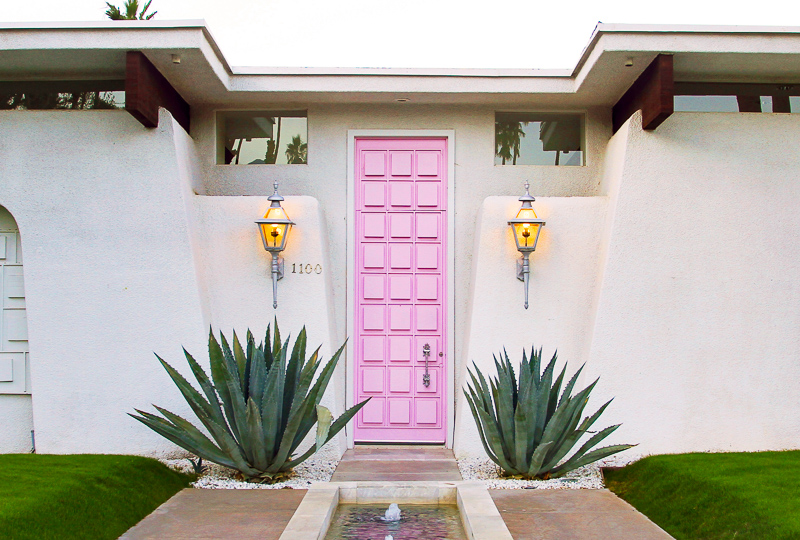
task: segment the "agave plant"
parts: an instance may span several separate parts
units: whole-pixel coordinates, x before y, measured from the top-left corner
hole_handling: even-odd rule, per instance
[[[244,349],[234,331],[232,348],[221,332],[219,343],[210,331],[209,338],[211,379],[184,348],[184,353],[205,398],[182,375],[161,358],[157,357],[211,437],[207,436],[190,422],[167,410],[155,405],[162,417],[139,410],[130,415],[169,440],[205,460],[238,470],[242,477],[250,481],[271,483],[289,476],[293,468],[308,458],[336,435],[368,400],[353,406],[334,421],[331,412],[319,404],[345,345],[340,348],[325,365],[314,383],[320,363],[319,348],[306,360],[306,331],[303,327],[289,354],[289,339],[282,343],[276,320],[273,340],[268,326],[265,341],[257,346],[249,329]],[[299,455],[294,455],[297,449],[316,422],[316,444]]]
[[[540,374],[542,350],[531,349],[530,362],[524,350],[518,383],[506,351],[494,357],[498,376],[488,382],[475,364],[475,374],[468,370],[472,381],[464,391],[480,435],[481,441],[488,456],[509,476],[528,479],[545,479],[559,477],[572,470],[632,447],[627,444],[609,446],[591,450],[620,426],[614,425],[594,433],[570,458],[564,459],[581,437],[586,434],[611,401],[607,402],[596,412],[580,421],[590,393],[596,384],[597,380],[575,395],[571,395],[583,365],[574,375],[559,396],[567,365],[553,383],[557,353]]]

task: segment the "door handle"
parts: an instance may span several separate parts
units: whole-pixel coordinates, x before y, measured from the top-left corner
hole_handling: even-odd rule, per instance
[[[429,372],[428,365],[430,354],[430,346],[427,342],[423,347],[422,352],[423,352],[423,356],[425,360],[425,371],[423,375],[423,385],[427,388],[430,384],[430,376]]]

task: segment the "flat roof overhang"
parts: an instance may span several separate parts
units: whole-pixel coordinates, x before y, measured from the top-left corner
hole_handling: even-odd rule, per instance
[[[574,70],[501,69],[490,70],[386,68],[231,68],[203,21],[110,21],[93,23],[8,23],[0,25],[0,81],[98,79],[112,80],[125,78],[125,53],[130,50],[142,51],[189,104],[224,107],[305,106],[318,103],[391,104],[398,98],[410,99],[410,104],[520,106],[575,108],[613,105],[658,54],[673,54],[676,81],[757,82],[800,83],[800,27],[732,27],[599,24]],[[181,64],[172,63],[173,54],[181,55]]]

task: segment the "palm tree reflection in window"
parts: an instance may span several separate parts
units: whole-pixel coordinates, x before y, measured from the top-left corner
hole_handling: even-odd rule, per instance
[[[495,165],[532,165],[583,166],[583,115],[578,113],[496,112],[495,117]]]
[[[11,110],[37,110],[60,109],[79,109],[83,110],[96,109],[117,109],[124,105],[118,104],[113,92],[50,92],[24,91],[26,92],[0,93],[0,109]]]
[[[520,155],[520,148],[521,138],[525,137],[525,132],[522,126],[527,126],[528,122],[496,121],[495,127],[496,131],[495,138],[497,157],[501,158],[501,164],[504,165],[509,161],[516,166],[517,159]]]
[[[299,134],[292,137],[292,141],[287,145],[286,154],[288,164],[307,164],[307,143],[303,143],[300,135]]]

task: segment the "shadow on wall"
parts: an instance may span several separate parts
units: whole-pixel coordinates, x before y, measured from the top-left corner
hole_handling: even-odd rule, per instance
[[[31,395],[27,324],[21,243],[18,226],[13,216],[4,207],[0,206],[0,431],[6,435],[0,439],[0,453],[25,453],[33,451],[33,421]]]

